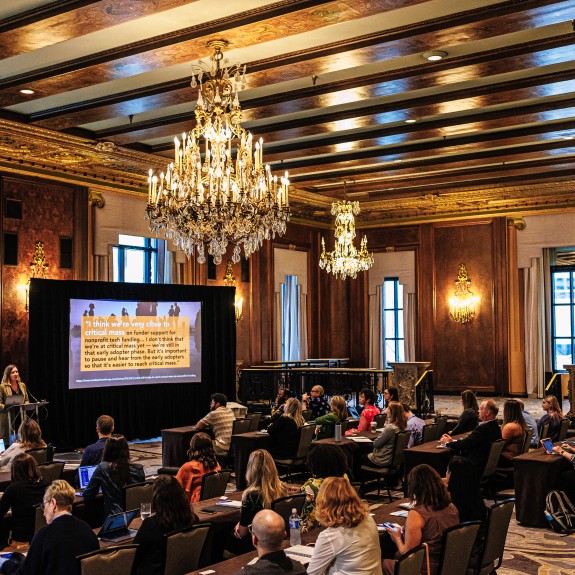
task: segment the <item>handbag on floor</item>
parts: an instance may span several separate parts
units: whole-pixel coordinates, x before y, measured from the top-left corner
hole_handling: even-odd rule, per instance
[[[554,532],[568,535],[575,532],[575,508],[572,503],[564,492],[555,490],[548,493],[546,497],[546,502],[545,515],[551,526]]]

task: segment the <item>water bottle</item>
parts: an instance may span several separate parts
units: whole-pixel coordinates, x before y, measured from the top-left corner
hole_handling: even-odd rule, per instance
[[[336,422],[335,427],[335,429],[334,438],[336,442],[341,442],[342,438],[342,427],[340,422]]]
[[[295,508],[293,508],[292,513],[289,518],[290,536],[290,544],[293,546],[297,545],[301,545],[301,520]]]

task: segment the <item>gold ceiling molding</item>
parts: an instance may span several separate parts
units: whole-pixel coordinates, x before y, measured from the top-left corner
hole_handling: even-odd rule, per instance
[[[105,204],[105,199],[103,193],[98,191],[93,190],[89,190],[88,197],[90,205],[99,209],[104,208]]]

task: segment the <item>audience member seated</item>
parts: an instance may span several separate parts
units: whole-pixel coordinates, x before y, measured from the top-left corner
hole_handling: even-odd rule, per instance
[[[346,458],[341,448],[335,445],[329,444],[317,444],[309,453],[306,460],[306,467],[313,476],[302,485],[301,490],[306,496],[306,500],[301,514],[302,524],[302,531],[306,531],[314,527],[320,526],[315,517],[315,508],[317,495],[324,480],[329,477],[341,477],[345,475],[348,467]]]
[[[315,418],[314,423],[318,426],[317,430],[316,439],[319,440],[334,437],[336,423],[347,419],[348,415],[347,407],[345,399],[340,396],[334,396],[331,401],[331,410],[328,414]]]
[[[166,558],[166,548],[165,535],[171,532],[189,527],[198,522],[198,518],[192,511],[186,494],[175,477],[167,475],[159,475],[153,485],[152,507],[154,514],[144,520],[133,542],[139,545],[131,575],[163,575]]]
[[[399,402],[399,397],[398,388],[391,386],[383,390],[384,408],[381,412],[387,414],[388,412],[389,405],[392,401]],[[375,400],[374,405],[377,403]]]
[[[289,398],[285,404],[284,414],[277,418],[269,425],[267,429],[270,440],[268,450],[273,457],[278,459],[285,458],[293,458],[298,449],[300,438],[301,429],[305,423],[302,413],[301,404],[297,398]]]
[[[408,493],[414,506],[409,510],[404,531],[399,528],[386,528],[392,539],[396,543],[398,550],[398,556],[423,543],[427,543],[429,548],[430,575],[436,575],[438,571],[443,534],[446,529],[459,523],[459,516],[456,507],[452,504],[445,484],[437,472],[428,465],[423,464],[413,468],[407,477],[407,485]],[[395,561],[390,559],[383,559],[383,570],[386,575],[392,575],[394,571]]]
[[[234,528],[232,537],[230,537],[225,548],[236,555],[248,552],[253,550],[252,540],[249,536],[248,526],[252,524],[256,513],[264,508],[269,509],[273,500],[288,495],[288,488],[280,481],[276,467],[272,457],[266,450],[259,449],[252,452],[249,458],[246,471],[247,488],[243,491],[240,519]]]
[[[518,400],[525,422],[528,428],[533,432],[530,447],[539,447],[539,438],[537,426],[534,416],[525,409],[524,404],[521,400]]]
[[[306,569],[302,564],[288,557],[283,550],[283,543],[286,536],[284,519],[278,514],[271,510],[266,509],[258,512],[254,517],[251,530],[252,542],[258,553],[258,561],[253,564],[245,565],[236,575],[269,575],[287,573],[294,575],[306,575]]]
[[[547,413],[541,417],[538,422],[538,433],[541,439],[546,439],[542,435],[543,426],[547,423],[549,424],[547,435],[547,438],[549,438],[554,442],[558,441],[561,422],[564,416],[563,415],[562,410],[556,397],[552,395],[544,397],[542,404],[542,408]]]
[[[101,463],[96,468],[83,494],[85,501],[94,500],[101,488],[104,500],[104,508],[107,516],[124,511],[124,494],[123,489],[126,485],[143,482],[145,478],[143,465],[130,463],[129,445],[123,435],[112,435],[106,442]]]
[[[311,419],[316,419],[329,413],[330,409],[328,398],[325,396],[323,386],[317,385],[311,389],[310,396],[306,393],[303,394],[302,399],[303,409],[310,409],[312,412]]]
[[[273,405],[271,411],[271,420],[272,422],[279,417],[284,414],[285,405],[287,400],[291,398],[291,392],[287,387],[279,388],[275,403]]]
[[[87,446],[83,453],[80,465],[83,466],[91,466],[99,464],[101,462],[105,444],[107,439],[111,436],[114,431],[114,421],[112,417],[107,415],[101,415],[96,422],[96,432],[98,436],[98,440],[94,443]]]
[[[176,476],[177,479],[183,488],[190,503],[199,501],[202,482],[202,478],[205,474],[220,470],[220,466],[217,460],[211,439],[206,433],[198,432],[192,436],[188,453],[189,461],[183,464]]]
[[[0,458],[0,471],[9,471],[11,467],[13,458],[17,455],[25,452],[30,449],[46,447],[46,444],[43,440],[41,430],[37,422],[31,419],[26,419],[20,426],[18,431],[19,439],[6,449]]]
[[[567,443],[564,443],[560,446],[555,446],[552,450],[567,459],[573,466],[573,469],[562,472],[559,477],[559,483],[557,489],[564,491],[574,505],[575,503],[575,448]]]
[[[395,438],[396,434],[406,429],[406,422],[405,413],[402,404],[393,401],[388,404],[388,411],[385,425],[383,431],[373,442],[373,452],[366,455],[365,463],[369,465],[374,465],[378,467],[387,467],[391,465],[394,452]]]
[[[28,454],[22,453],[14,457],[11,472],[11,481],[0,499],[0,519],[4,519],[7,513],[11,508],[11,518],[6,518],[5,522],[9,529],[2,529],[2,538],[0,544],[4,547],[8,545],[3,551],[15,551],[28,545],[32,539],[34,534],[36,510],[34,506],[41,503],[47,486],[43,482],[35,459]]]
[[[451,436],[444,434],[440,440],[440,444],[471,460],[477,467],[481,477],[482,474],[489,455],[491,444],[495,441],[502,438],[501,434],[501,430],[496,419],[499,408],[493,400],[489,399],[482,402],[479,409],[479,418],[481,423],[465,438],[454,441]]]
[[[504,407],[504,411],[502,433],[502,437],[505,441],[505,446],[498,463],[498,467],[513,467],[512,459],[521,454],[526,434],[528,429],[523,416],[519,402],[513,399],[505,401]]]
[[[227,456],[230,447],[233,428],[233,423],[235,419],[233,411],[227,407],[227,396],[221,393],[213,393],[211,397],[210,412],[199,421],[195,427],[199,430],[205,429],[211,426],[214,437],[213,444],[214,450],[217,456],[223,457]]]
[[[381,552],[377,527],[369,512],[368,504],[360,499],[346,477],[331,477],[324,480],[318,494],[316,506],[316,519],[326,528],[318,536],[307,571],[308,575],[336,574],[341,575],[378,575],[382,574],[381,563]]]
[[[345,435],[353,435],[359,432],[370,430],[372,421],[375,419],[373,418],[381,412],[375,404],[377,400],[376,394],[370,388],[365,388],[360,391],[359,399],[359,403],[363,408],[360,417],[359,424],[357,428],[347,430]]]
[[[406,429],[409,430],[411,435],[408,444],[408,448],[421,444],[422,440],[423,429],[426,424],[424,420],[416,416],[411,410],[410,406],[406,404],[402,404],[405,413],[406,423]]]
[[[56,480],[47,489],[43,498],[43,511],[47,524],[36,532],[24,561],[18,565],[13,561],[9,560],[3,564],[0,572],[9,575],[68,575],[77,573],[78,569],[77,556],[86,553],[99,549],[99,541],[89,525],[75,517],[71,513],[74,496],[74,489],[66,481]]]
[[[463,408],[463,411],[460,416],[456,427],[448,434],[453,435],[457,435],[473,431],[477,426],[479,421],[478,416],[479,409],[476,397],[473,391],[469,390],[464,390],[461,394],[461,400]]]

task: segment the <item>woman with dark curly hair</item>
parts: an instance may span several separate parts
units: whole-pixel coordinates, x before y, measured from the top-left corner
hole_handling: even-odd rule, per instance
[[[196,502],[200,500],[200,495],[202,478],[205,474],[220,470],[220,466],[216,458],[211,438],[205,433],[199,432],[194,434],[190,442],[190,448],[188,452],[189,461],[183,464],[176,476],[185,491],[190,503]]]
[[[145,480],[143,465],[130,463],[129,445],[123,435],[112,435],[106,442],[101,462],[95,470],[83,494],[85,501],[94,500],[101,487],[104,500],[104,507],[106,515],[111,515],[124,511],[124,487],[129,484],[139,483]]]
[[[336,574],[341,575],[381,575],[381,553],[377,526],[371,516],[366,502],[361,500],[346,477],[332,477],[324,480],[318,494],[316,506],[316,518],[326,529],[319,534],[307,571],[308,575]]]
[[[134,540],[138,547],[132,573],[134,575],[163,575],[166,557],[165,535],[171,532],[191,526],[199,520],[196,515],[192,512],[185,492],[175,477],[166,475],[159,475],[153,485],[152,508],[155,514],[144,520]]]
[[[408,493],[414,506],[409,510],[404,532],[399,528],[386,528],[392,539],[396,543],[399,556],[423,543],[427,543],[429,548],[430,575],[435,575],[438,571],[443,534],[446,529],[459,523],[459,516],[457,508],[451,503],[450,495],[444,482],[437,472],[428,465],[422,464],[413,468],[408,476]],[[391,559],[385,559],[383,563],[384,574],[389,575],[394,573],[395,561]],[[425,568],[421,573],[428,573]]]

